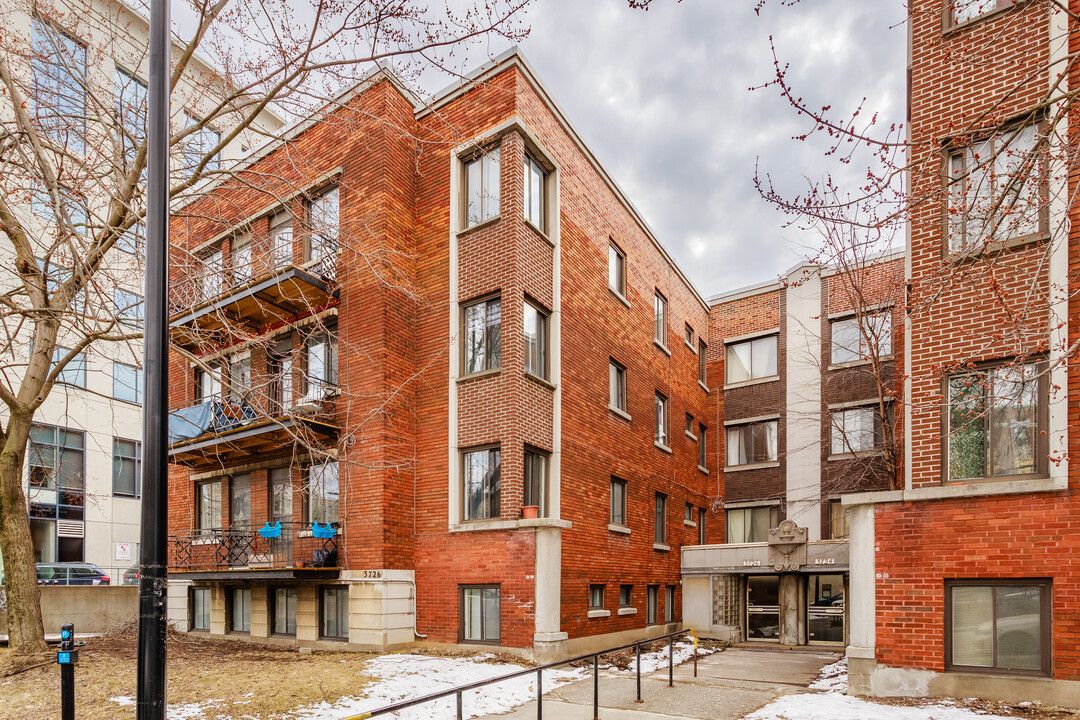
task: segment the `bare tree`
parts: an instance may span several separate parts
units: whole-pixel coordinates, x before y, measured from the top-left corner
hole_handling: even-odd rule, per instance
[[[139,249],[144,212],[146,62],[145,20],[117,2],[1,0],[0,15],[5,31],[0,38],[0,228],[7,239],[3,271],[0,396],[7,413],[0,427],[0,544],[5,566],[10,647],[20,654],[45,650],[23,474],[28,440],[36,413],[88,350],[105,342],[138,348],[141,337],[141,261]],[[392,63],[405,78],[430,67],[449,68],[455,51],[493,35],[513,41],[525,34],[518,17],[528,0],[444,4],[394,0],[343,3],[330,0],[192,0],[180,8],[172,65],[174,162],[170,196],[177,207],[187,206],[209,188],[235,176],[235,159],[262,144],[280,140],[281,124],[273,117],[304,118],[318,107],[332,107],[337,93],[379,64]],[[394,271],[394,248],[367,245],[353,257],[386,282],[407,286]],[[268,184],[268,194],[289,197],[287,176]],[[252,392],[236,378],[218,378],[233,393]]]

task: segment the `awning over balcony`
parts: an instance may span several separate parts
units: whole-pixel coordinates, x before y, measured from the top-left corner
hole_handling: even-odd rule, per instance
[[[249,408],[213,402],[170,413],[170,460],[175,463],[191,466],[212,464],[223,465],[240,461],[250,456],[274,452],[299,442],[322,443],[336,440],[340,428],[324,419],[314,417],[290,416],[256,419],[254,412]],[[230,413],[228,407],[239,408]]]
[[[220,343],[227,334],[241,328],[247,331],[257,331],[266,324],[285,321],[327,305],[337,294],[336,284],[314,272],[314,268],[306,269],[291,265],[227,291],[214,299],[197,305],[189,311],[174,315],[170,321],[170,340],[179,346],[191,349],[196,348],[201,340],[213,338]]]

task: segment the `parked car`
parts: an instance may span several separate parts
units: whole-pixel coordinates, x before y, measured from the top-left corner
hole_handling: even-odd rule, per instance
[[[38,583],[45,585],[110,585],[110,577],[99,567],[90,563],[41,563],[37,564]]]
[[[140,567],[138,563],[130,567],[124,572],[121,584],[124,585],[138,585],[140,576]]]

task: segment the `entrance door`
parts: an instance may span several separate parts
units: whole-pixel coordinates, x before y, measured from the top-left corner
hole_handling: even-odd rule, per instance
[[[753,641],[779,642],[780,636],[779,607],[779,575],[752,575],[747,577],[747,639]]]
[[[845,643],[845,603],[843,575],[809,575],[808,580],[808,642],[841,644]]]

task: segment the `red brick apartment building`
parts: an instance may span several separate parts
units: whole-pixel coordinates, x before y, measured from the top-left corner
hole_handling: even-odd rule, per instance
[[[1077,90],[1075,64],[1077,3],[1030,2],[914,0],[909,17],[911,192],[914,199],[906,270],[911,287],[906,356],[906,472],[903,487],[848,498],[851,543],[850,686],[854,692],[877,695],[974,696],[1080,706],[1080,497],[1070,458],[1080,436],[1075,431],[1080,403],[1080,373],[1072,349],[1078,339],[1078,246],[1074,228],[1076,176],[1066,165],[1077,148],[1073,112],[1062,112],[1062,95]]]
[[[417,642],[496,646],[547,657],[675,629],[681,617],[680,549],[723,538],[723,520],[708,511],[721,492],[712,458],[719,428],[704,379],[709,309],[580,138],[522,56],[513,49],[423,104],[392,73],[376,72],[326,110],[293,128],[285,142],[253,155],[234,179],[218,185],[174,219],[173,333],[170,504],[170,620],[182,629],[315,647],[386,648]]]
[[[844,495],[894,488],[900,468],[902,438],[893,406],[902,388],[895,367],[903,365],[904,269],[902,254],[892,254],[837,268],[801,263],[778,280],[728,292],[710,299],[709,352],[710,416],[718,418],[717,445],[723,459],[723,509],[726,533],[711,545],[683,549],[684,620],[699,632],[733,641],[788,646],[846,644],[849,553]]]

